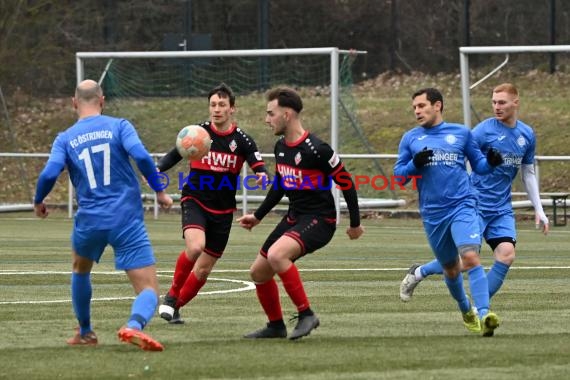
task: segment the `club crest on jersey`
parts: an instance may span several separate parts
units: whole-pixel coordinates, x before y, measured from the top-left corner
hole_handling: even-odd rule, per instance
[[[294,158],[295,164],[298,165],[299,165],[299,162],[300,164],[302,158],[301,157],[301,153],[299,152],[298,151]]]
[[[517,140],[517,144],[521,147],[525,146],[526,145],[526,141],[524,137],[522,136],[520,136]]]
[[[334,153],[330,160],[328,162],[331,167],[331,168],[335,168],[338,164],[340,161],[340,160],[339,156],[335,153]]]
[[[450,134],[448,134],[445,138],[445,140],[448,144],[453,145],[457,140],[457,139],[454,135]]]
[[[233,152],[237,149],[237,144],[235,140],[232,140],[229,145],[230,150]]]

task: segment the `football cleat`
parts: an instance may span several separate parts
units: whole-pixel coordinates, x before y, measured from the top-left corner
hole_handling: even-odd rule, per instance
[[[473,306],[472,309],[465,313],[462,313],[463,321],[464,325],[467,329],[469,331],[475,333],[481,333],[481,322],[478,317],[476,309]]]
[[[320,324],[320,322],[316,315],[312,315],[304,316],[298,316],[298,321],[293,331],[289,337],[290,340],[295,340],[300,338],[304,336],[308,336],[312,330],[318,328]]]
[[[139,330],[127,327],[122,327],[118,332],[118,336],[119,340],[123,342],[132,344],[137,346],[144,350],[149,351],[163,351],[164,347],[157,341],[153,339],[149,336]]]
[[[492,337],[494,334],[494,330],[499,327],[500,322],[498,317],[495,313],[491,312],[490,312],[484,316],[481,320],[482,330],[482,335],[485,337]]]
[[[178,315],[178,319],[180,319],[179,313],[175,306],[177,301],[176,297],[171,296],[167,293],[164,297],[163,304],[159,306],[159,310],[158,310],[160,317],[169,322],[174,319],[176,313]]]
[[[174,312],[172,317],[171,320],[168,321],[169,324],[183,324],[186,322],[181,318],[179,309],[174,309]]]
[[[266,327],[260,329],[248,334],[244,335],[244,338],[251,339],[259,339],[280,338],[285,338],[287,335],[287,331],[285,326],[279,327],[272,326],[270,323],[267,323]]]
[[[416,279],[415,274],[416,269],[421,265],[417,264],[413,264],[409,269],[407,273],[402,281],[400,285],[400,299],[404,302],[410,301],[413,294],[415,287],[422,281]]]
[[[83,335],[80,334],[80,328],[76,327],[74,336],[66,341],[68,345],[80,345],[95,346],[98,344],[98,340],[96,334],[92,331],[89,332]]]

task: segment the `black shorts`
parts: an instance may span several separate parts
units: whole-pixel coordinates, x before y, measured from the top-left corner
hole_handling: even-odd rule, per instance
[[[301,215],[294,219],[285,215],[268,237],[262,247],[260,252],[262,256],[267,257],[267,253],[270,247],[282,236],[288,236],[298,242],[302,250],[302,255],[309,254],[323,247],[328,244],[334,235],[336,228],[336,220],[319,216],[309,215]]]
[[[206,211],[195,202],[190,199],[182,202],[181,206],[182,214],[182,226],[183,234],[186,229],[191,228],[202,229],[205,233],[205,252],[210,255],[217,258],[221,257],[226,247],[231,229],[233,218],[233,213],[221,214],[216,214]]]

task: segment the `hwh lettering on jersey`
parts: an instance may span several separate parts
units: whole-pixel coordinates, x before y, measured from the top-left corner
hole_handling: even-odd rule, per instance
[[[282,184],[283,188],[293,190],[309,190],[322,189],[326,185],[325,176],[321,171],[317,170],[304,169],[304,171],[297,168],[282,164],[277,164],[277,170],[282,178]]]
[[[201,161],[196,161],[192,162],[192,168],[210,170],[217,172],[230,172],[234,173],[238,171],[243,163],[237,155],[221,152],[210,151],[208,155],[204,157]]]

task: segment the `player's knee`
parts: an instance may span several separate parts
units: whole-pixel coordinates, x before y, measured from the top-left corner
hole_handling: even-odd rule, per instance
[[[73,272],[78,273],[86,273],[90,272],[93,266],[93,261],[75,254],[72,261],[72,266]]]
[[[461,272],[461,265],[458,259],[457,261],[443,265],[443,269],[446,277],[453,279],[457,278]]]
[[[458,252],[461,258],[463,269],[461,270],[468,270],[480,264],[480,258],[479,253],[480,249],[480,245],[472,244],[467,245],[463,245],[458,247]]]
[[[495,250],[495,256],[496,260],[507,265],[512,265],[515,259],[515,248],[512,244],[506,243],[500,243]]]
[[[194,261],[196,261],[202,252],[204,248],[199,244],[191,243],[187,242],[185,251],[187,256],[189,260]]]
[[[207,279],[211,272],[212,268],[203,266],[195,266],[193,269],[194,274],[199,280],[204,281]]]
[[[257,266],[252,266],[250,269],[250,277],[253,282],[257,284],[262,284],[268,281],[273,277],[274,273],[270,270],[265,269]]]

